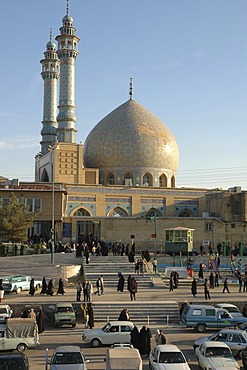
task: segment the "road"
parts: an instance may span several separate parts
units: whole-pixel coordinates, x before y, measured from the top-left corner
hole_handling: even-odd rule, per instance
[[[29,359],[31,365],[30,370],[45,370],[45,358],[46,348],[49,348],[49,355],[51,355],[54,349],[59,345],[70,344],[78,345],[82,348],[85,358],[90,361],[87,365],[88,370],[101,370],[105,369],[105,365],[104,360],[107,347],[91,348],[87,345],[82,343],[81,338],[81,334],[83,329],[83,325],[78,325],[74,329],[65,327],[57,329],[51,329],[46,331],[40,335],[40,345],[37,349],[29,350],[26,353]],[[189,362],[189,364],[192,370],[197,370],[199,369],[193,349],[193,343],[200,335],[192,330],[181,328],[163,328],[170,344],[175,344],[182,350]],[[148,370],[149,368],[147,359],[143,359],[143,370]],[[152,338],[152,349],[154,345],[154,341]],[[238,361],[240,366],[242,361]],[[212,331],[205,334],[213,333]]]

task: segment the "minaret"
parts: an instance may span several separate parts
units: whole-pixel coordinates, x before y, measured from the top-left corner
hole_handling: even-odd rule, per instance
[[[56,38],[58,45],[57,55],[60,60],[60,75],[59,98],[59,113],[57,117],[58,127],[57,133],[59,142],[74,143],[76,142],[76,131],[75,125],[76,121],[75,108],[75,62],[78,55],[78,45],[79,39],[75,34],[75,29],[72,24],[73,20],[69,13],[69,0],[67,0],[67,12],[62,21],[63,25],[60,29],[60,34]]]
[[[56,48],[56,44],[52,40],[52,30],[50,30],[50,41],[46,45],[46,50],[44,53],[44,58],[40,62],[42,65],[42,70],[41,75],[44,81],[44,87],[43,110],[43,122],[42,120],[43,127],[41,131],[42,138],[41,145],[41,154],[47,153],[49,145],[53,145],[57,139],[57,123],[56,119],[57,111],[57,89],[59,74],[59,61],[57,57]]]

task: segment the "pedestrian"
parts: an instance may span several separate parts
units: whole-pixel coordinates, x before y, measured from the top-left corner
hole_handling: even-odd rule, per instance
[[[199,266],[199,270],[198,277],[201,279],[203,279],[203,265],[201,262]]]
[[[173,291],[174,285],[174,272],[171,272],[170,276],[169,285],[169,290],[170,292]]]
[[[123,275],[121,274],[123,273],[119,273],[119,278],[118,282],[117,291],[123,292],[124,288],[124,284],[125,280]]]
[[[219,275],[217,271],[215,274],[215,285],[213,286],[218,287],[219,287]]]
[[[153,273],[156,274],[157,272],[157,260],[154,256],[154,258],[152,262],[153,269]]]
[[[87,281],[87,288],[86,286],[87,292],[87,301],[90,302],[91,302],[91,296],[93,293],[93,286],[90,281]]]
[[[214,276],[213,272],[211,272],[209,277],[210,287],[212,289],[213,289],[215,284],[214,280]]]
[[[247,276],[246,273],[243,279],[243,292],[247,292]]]
[[[191,289],[192,294],[195,298],[196,297],[197,291],[197,282],[195,278],[194,278],[192,282]]]
[[[178,287],[179,279],[179,275],[177,271],[175,271],[174,274],[174,289],[177,289]]]
[[[241,274],[240,274],[238,278],[239,284],[239,292],[242,292],[243,278]]]
[[[85,326],[86,329],[88,326],[88,321],[89,317],[88,316],[87,303],[84,303],[80,305],[82,312],[82,320]]]
[[[225,289],[229,294],[230,292],[228,286],[228,278],[225,278],[224,283],[223,289],[222,293],[225,293]]]
[[[36,315],[33,308],[30,308],[28,311],[27,317],[35,320],[36,322]]]
[[[100,286],[101,284],[100,279],[99,277],[96,281],[96,292],[93,293],[96,294],[100,295]]]
[[[210,294],[209,290],[210,288],[210,284],[208,280],[209,279],[205,279],[204,286],[204,290],[205,300],[209,299],[210,300],[211,296],[210,298]]]
[[[139,337],[140,339],[140,354],[146,357],[148,357],[149,353],[150,353],[151,345],[151,337],[152,337],[150,329],[148,329],[145,325],[141,328]]]
[[[132,300],[136,300],[137,287],[137,283],[134,277],[131,278],[129,293],[130,291],[130,299]]]
[[[43,277],[42,282],[42,288],[40,294],[46,294],[47,292],[47,286],[46,277]]]
[[[130,320],[129,313],[127,308],[126,308],[122,310],[119,315],[118,320],[119,321],[128,321]]]
[[[64,295],[65,293],[63,280],[61,277],[59,280],[58,290],[57,291],[57,295],[59,294]]]
[[[79,302],[81,298],[82,286],[81,282],[79,281],[81,280],[77,280],[76,285],[75,283],[76,291],[76,300]]]
[[[29,295],[33,296],[35,292],[35,288],[34,279],[33,277],[30,282],[30,286]]]
[[[103,295],[104,291],[104,279],[103,275],[101,275],[100,280],[100,294]]]
[[[48,285],[47,291],[47,295],[51,295],[51,297],[54,293],[54,286],[53,279],[50,279]]]
[[[167,343],[167,339],[166,339],[165,335],[161,329],[158,329],[156,335],[155,334],[155,339],[156,345],[166,344]]]
[[[40,307],[37,312],[36,316],[36,320],[38,328],[38,332],[41,333],[45,330],[44,323],[44,314],[42,308],[43,307]]]
[[[91,303],[88,303],[87,316],[88,314],[88,323],[87,323],[89,328],[92,329],[94,326],[94,311]]]
[[[88,292],[87,285],[88,281],[86,280],[83,284],[83,301],[86,302],[88,301]]]
[[[138,326],[134,326],[134,327],[131,332],[130,335],[131,340],[130,341],[134,348],[137,348],[139,351],[139,331],[137,327]]]
[[[4,294],[3,279],[0,279],[0,302],[4,301],[3,300]]]

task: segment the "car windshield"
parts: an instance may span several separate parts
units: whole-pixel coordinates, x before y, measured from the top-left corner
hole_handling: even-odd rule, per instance
[[[229,348],[219,347],[209,347],[207,348],[206,349],[206,357],[233,357],[231,352]]]
[[[83,362],[83,358],[80,352],[71,352],[59,353],[59,352],[55,354],[52,361],[52,364],[82,364]]]
[[[226,307],[227,311],[231,313],[239,313],[239,311],[237,307]]]
[[[246,343],[247,341],[247,332],[243,332],[242,334],[245,340]]]
[[[25,366],[22,360],[20,359],[8,359],[10,360],[4,359],[0,359],[0,370],[25,370]]]
[[[181,352],[161,352],[159,358],[159,363],[170,363],[168,364],[177,363],[185,363],[186,361],[184,357]]]
[[[70,307],[59,307],[58,306],[57,311],[61,313],[73,312],[72,308]]]
[[[102,330],[105,332],[107,332],[111,326],[108,322],[107,324],[103,326]]]
[[[6,314],[7,311],[6,308],[0,308],[0,314]]]

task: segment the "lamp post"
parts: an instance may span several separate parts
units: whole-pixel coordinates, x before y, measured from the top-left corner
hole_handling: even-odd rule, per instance
[[[51,204],[52,208],[52,217],[51,236],[51,263],[54,264],[54,260],[55,240],[55,152],[58,147],[57,148],[55,144],[53,146],[49,146],[48,149],[51,153],[51,158],[52,186],[52,200]]]

